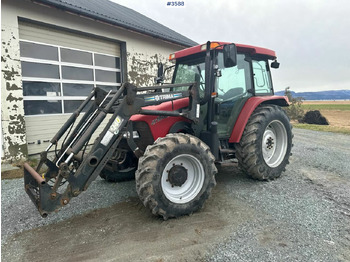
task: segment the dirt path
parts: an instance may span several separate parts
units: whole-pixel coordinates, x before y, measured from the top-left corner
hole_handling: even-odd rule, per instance
[[[2,261],[163,261],[311,261],[350,261],[350,167],[350,140],[349,136],[302,130],[295,130],[293,156],[286,172],[280,179],[267,183],[254,181],[241,174],[235,166],[221,167],[217,180],[217,185],[203,210],[190,216],[164,221],[152,216],[132,192],[128,200],[59,222],[52,220],[50,225],[43,226],[9,236],[2,246]],[[15,220],[6,220],[2,227],[16,227],[19,223]],[[104,193],[107,198],[115,188],[106,187]],[[34,207],[29,203],[19,207],[29,209]],[[27,223],[25,217],[20,223]],[[75,209],[72,202],[70,209]],[[105,184],[99,182],[101,187]]]
[[[164,221],[153,216],[142,204],[138,198],[131,198],[125,202],[119,203],[108,208],[99,209],[82,216],[78,216],[63,222],[24,232],[15,236],[3,246],[4,254],[3,261],[45,261],[49,258],[55,258],[55,261],[102,261],[106,260],[129,261],[189,261],[200,260],[207,252],[211,244],[223,239],[235,227],[256,215],[254,210],[238,200],[227,198],[221,193],[224,176],[217,179],[222,182],[215,189],[211,198],[202,212],[181,218]],[[16,248],[16,253],[8,252],[12,250]]]

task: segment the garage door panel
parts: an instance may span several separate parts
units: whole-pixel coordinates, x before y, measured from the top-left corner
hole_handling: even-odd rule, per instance
[[[117,89],[121,82],[120,53],[120,45],[116,42],[88,36],[41,25],[20,21],[19,26],[21,53],[22,74],[23,80],[26,129],[29,155],[37,154],[49,147],[49,142],[67,120],[72,112],[82,103],[84,98],[90,93],[92,88],[101,85],[111,89]],[[94,141],[107,123],[109,115],[96,131],[90,142]],[[53,77],[50,70],[51,66],[57,71]],[[90,74],[86,78],[86,72]],[[81,119],[80,115],[76,123]]]
[[[31,117],[25,117],[26,123],[27,141],[29,154],[34,154],[39,153],[43,151],[47,148],[50,143],[49,141],[51,140],[60,128],[61,128],[65,121],[61,121],[52,119],[46,121],[45,118],[49,118],[47,116],[45,117],[41,117],[37,118]],[[111,117],[111,115],[108,115],[97,129],[91,138],[89,144],[93,144],[95,140],[103,130],[106,125]],[[59,147],[60,147],[68,131],[62,136],[59,142]],[[78,124],[82,116],[81,114],[76,120],[76,124]],[[66,120],[67,120],[69,116],[65,116]],[[54,147],[51,149],[54,150]]]
[[[118,56],[120,57],[120,48],[118,44],[114,42],[110,42],[103,40],[76,34],[66,31],[50,28],[36,24],[20,21],[19,26],[19,31],[20,39],[30,40],[30,41],[46,43],[47,44],[64,46],[72,48],[86,50],[106,54]]]

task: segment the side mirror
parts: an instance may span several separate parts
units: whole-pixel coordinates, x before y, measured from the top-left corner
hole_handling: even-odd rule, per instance
[[[235,44],[228,44],[223,47],[224,66],[227,68],[228,67],[233,67],[237,65],[237,50]]]
[[[158,84],[163,82],[164,78],[163,80],[163,65],[161,62],[159,63],[158,64],[157,77],[155,78],[155,82]]]
[[[275,61],[271,63],[271,68],[273,68],[278,69],[280,65],[279,61],[278,63],[277,60],[275,60]]]

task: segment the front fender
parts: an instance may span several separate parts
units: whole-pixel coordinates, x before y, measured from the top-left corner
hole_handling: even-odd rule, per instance
[[[172,126],[169,131],[169,133],[185,133],[189,134],[194,135],[194,133],[191,127],[191,123],[190,122],[180,121],[172,125]]]

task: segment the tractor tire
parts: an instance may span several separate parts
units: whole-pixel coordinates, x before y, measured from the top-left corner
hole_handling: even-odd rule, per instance
[[[100,177],[104,179],[109,182],[119,182],[130,181],[135,179],[135,175],[136,167],[132,167],[124,170],[116,171],[111,171],[107,169],[103,169],[100,174]]]
[[[280,177],[286,166],[289,162],[289,156],[291,155],[292,141],[292,128],[289,119],[284,110],[275,105],[261,105],[256,108],[248,120],[240,141],[236,147],[236,156],[238,160],[240,168],[250,177],[259,180],[272,180]]]
[[[178,133],[174,134],[169,134],[165,137],[157,139],[154,144],[147,147],[145,153],[139,160],[138,169],[135,176],[136,182],[136,189],[139,196],[144,205],[150,209],[154,215],[162,216],[164,220],[170,218],[190,214],[202,208],[206,200],[210,196],[212,188],[216,185],[215,176],[217,170],[214,161],[215,159],[207,145],[198,138],[187,134]]]

